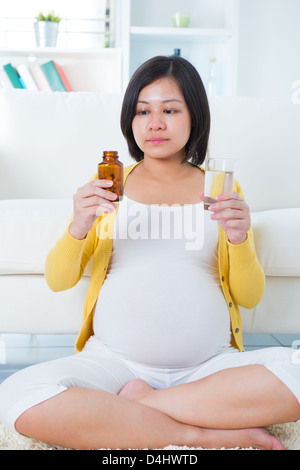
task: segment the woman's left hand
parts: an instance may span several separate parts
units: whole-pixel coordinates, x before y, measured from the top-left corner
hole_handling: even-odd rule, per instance
[[[208,209],[212,212],[211,219],[217,221],[221,227],[226,233],[230,243],[235,244],[243,243],[247,237],[247,233],[250,228],[251,223],[249,206],[248,206],[243,198],[236,192],[221,193],[217,198],[217,202],[211,205]]]

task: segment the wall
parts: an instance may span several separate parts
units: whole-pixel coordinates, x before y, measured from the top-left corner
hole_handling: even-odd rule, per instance
[[[176,48],[181,49],[181,55],[195,65],[206,85],[209,74],[210,57],[217,57],[218,74],[219,78],[218,93],[236,93],[236,58],[235,39],[219,41],[214,38],[202,38],[194,36],[190,39],[172,35],[162,37],[158,36],[149,37],[132,37],[130,53],[130,77],[140,64],[149,58],[159,54],[166,55],[172,54]],[[236,18],[235,10],[236,0],[184,0],[150,0],[131,0],[131,26],[140,26],[172,27],[172,16],[176,11],[190,16],[190,28],[231,29],[235,38]]]
[[[168,27],[172,27],[172,13],[179,12],[189,15],[191,20],[190,23],[190,27],[217,28],[221,28],[225,27],[224,20],[224,12],[225,6],[224,0],[210,0],[208,3],[207,0],[185,0],[185,3],[181,0],[152,0],[151,2],[143,0],[132,0],[132,9],[131,13],[132,17],[132,25],[147,26]]]
[[[294,82],[300,78],[300,0],[240,0],[239,49],[238,84],[238,95],[251,96],[262,98],[271,98],[291,100],[295,94],[292,84],[300,88],[300,81],[298,85]],[[297,100],[299,102],[299,91]]]

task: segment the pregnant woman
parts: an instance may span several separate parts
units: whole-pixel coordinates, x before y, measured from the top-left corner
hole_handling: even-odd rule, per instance
[[[93,179],[78,190],[74,197],[74,211],[71,223],[47,257],[45,274],[48,285],[54,292],[71,288],[79,281],[90,258],[94,259],[90,284],[84,307],[83,322],[77,338],[75,355],[24,369],[8,378],[0,387],[0,420],[13,431],[56,445],[82,449],[113,448],[161,448],[171,444],[208,448],[248,446],[263,449],[283,449],[282,444],[264,429],[270,425],[300,419],[300,367],[290,348],[272,348],[244,353],[239,305],[251,309],[261,300],[264,290],[264,274],[255,252],[249,210],[237,180],[233,192],[223,193],[209,211],[203,211],[204,172],[200,167],[206,156],[210,127],[210,116],[206,94],[199,74],[189,62],[179,57],[155,57],[141,66],[133,76],[125,93],[121,117],[122,130],[135,163],[124,170],[124,196],[122,202],[115,203],[116,196],[109,190],[110,181]]]

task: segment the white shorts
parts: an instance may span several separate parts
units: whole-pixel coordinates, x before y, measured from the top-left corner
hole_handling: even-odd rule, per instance
[[[200,365],[190,367],[165,369],[167,368],[154,367],[127,360],[107,348],[93,336],[87,343],[83,351],[72,356],[39,364],[23,369],[9,377],[0,386],[0,421],[9,429],[15,432],[15,422],[20,415],[30,408],[74,386],[102,390],[115,394],[127,383],[134,378],[140,378],[144,380],[155,389],[162,389],[181,384],[195,381],[219,371],[230,368],[258,364],[263,365],[273,373],[287,386],[300,402],[300,351],[291,348],[275,347],[242,353],[232,348]]]

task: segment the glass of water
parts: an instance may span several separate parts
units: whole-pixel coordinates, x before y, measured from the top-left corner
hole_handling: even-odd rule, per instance
[[[205,177],[204,200],[204,209],[208,210],[209,206],[215,202],[218,195],[227,192],[233,192],[234,174],[234,170],[235,160],[231,159],[223,158],[207,158],[205,164]]]

